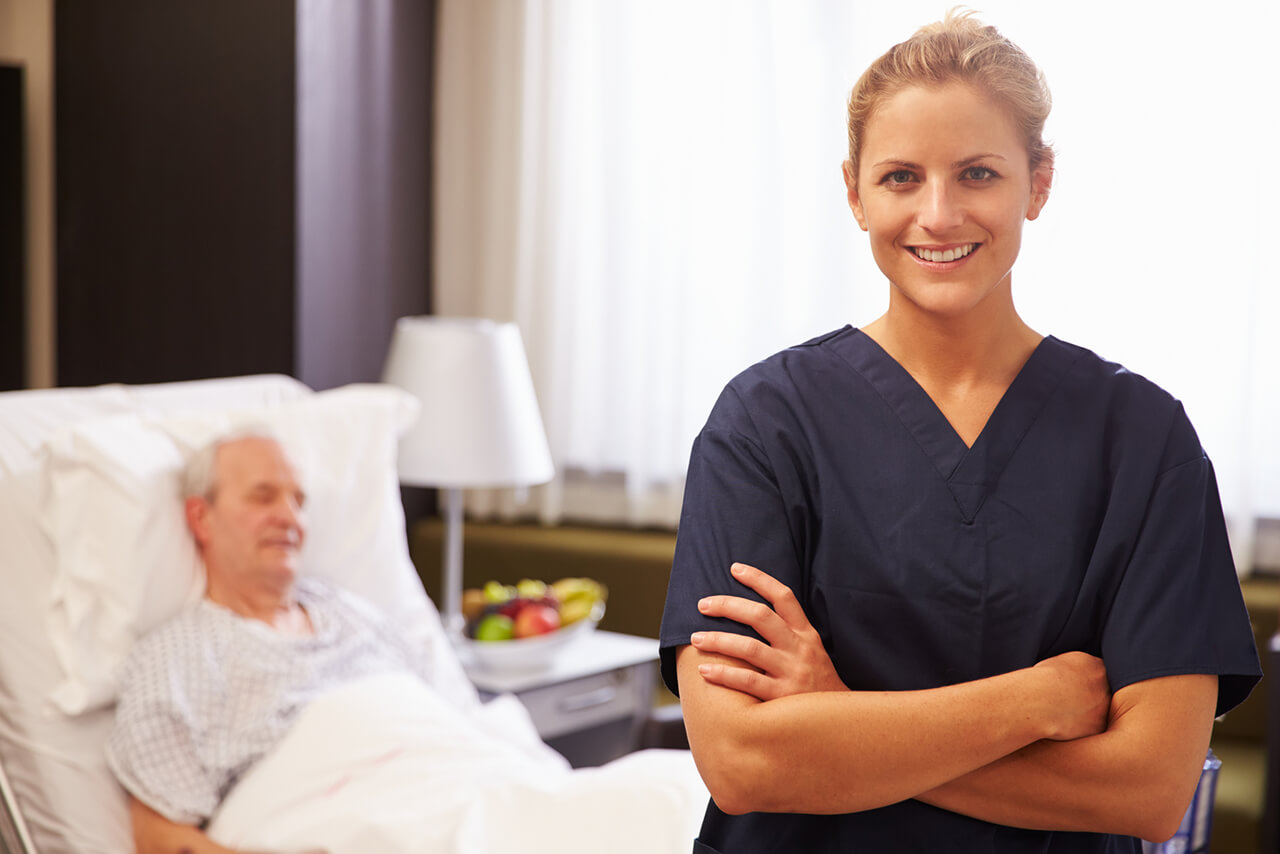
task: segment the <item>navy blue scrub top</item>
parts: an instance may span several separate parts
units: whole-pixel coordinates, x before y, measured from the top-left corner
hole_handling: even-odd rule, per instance
[[[1219,674],[1219,715],[1245,699],[1261,672],[1228,541],[1213,470],[1179,402],[1147,380],[1053,336],[1043,340],[1013,382],[970,449],[915,380],[868,336],[847,326],[760,362],[730,381],[693,446],[661,634],[662,677],[676,693],[675,652],[698,630],[750,631],[737,623],[700,616],[695,603],[710,593],[756,596],[729,575],[735,560],[760,567],[791,587],[819,633],[843,682],[852,690],[923,690],[1004,673],[1067,651],[1081,650],[1104,658],[1112,690],[1149,678],[1188,673]],[[834,816],[753,813],[729,817],[710,804],[695,852],[1138,852],[1137,840],[1094,834],[1029,831],[993,825],[910,800],[880,809]]]

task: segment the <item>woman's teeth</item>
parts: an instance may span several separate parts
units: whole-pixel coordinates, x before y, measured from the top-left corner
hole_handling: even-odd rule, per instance
[[[978,244],[971,243],[950,249],[940,251],[916,247],[911,248],[916,255],[923,260],[934,262],[950,262],[968,256]]]

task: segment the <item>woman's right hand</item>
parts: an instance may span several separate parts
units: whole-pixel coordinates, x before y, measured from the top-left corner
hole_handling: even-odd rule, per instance
[[[1037,663],[1033,669],[1042,672],[1045,677],[1046,689],[1042,696],[1051,732],[1047,737],[1053,740],[1064,741],[1095,735],[1106,730],[1109,720],[1111,693],[1103,659],[1083,652],[1074,651],[1057,655]]]
[[[730,571],[739,582],[758,593],[768,604],[732,595],[713,595],[699,601],[699,611],[706,616],[726,618],[750,627],[763,638],[763,642],[732,632],[700,631],[691,636],[692,645],[703,652],[722,656],[736,663],[714,662],[700,666],[699,671],[705,681],[745,693],[762,701],[817,691],[848,691],[841,681],[816,629],[812,626],[794,593],[789,587],[760,569],[741,563],[734,563]]]

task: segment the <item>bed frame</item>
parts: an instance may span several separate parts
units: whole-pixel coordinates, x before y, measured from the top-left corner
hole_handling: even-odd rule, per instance
[[[0,812],[0,846],[5,854],[35,854],[35,849],[13,793],[12,789],[2,763],[0,763],[0,796],[3,800],[3,812]]]

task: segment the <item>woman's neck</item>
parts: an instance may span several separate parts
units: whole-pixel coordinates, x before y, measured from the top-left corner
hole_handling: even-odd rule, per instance
[[[902,366],[930,397],[964,443],[970,447],[976,441],[999,402],[1043,337],[1022,321],[1009,304],[1007,311],[984,317],[978,311],[961,318],[942,318],[891,303],[890,310],[862,330]]]
[[[1026,324],[1013,308],[1011,300],[1003,305],[983,306],[962,316],[943,317],[921,310],[895,294],[886,313],[862,329],[923,385],[961,391],[970,387],[995,385],[1006,389],[1043,337]]]

